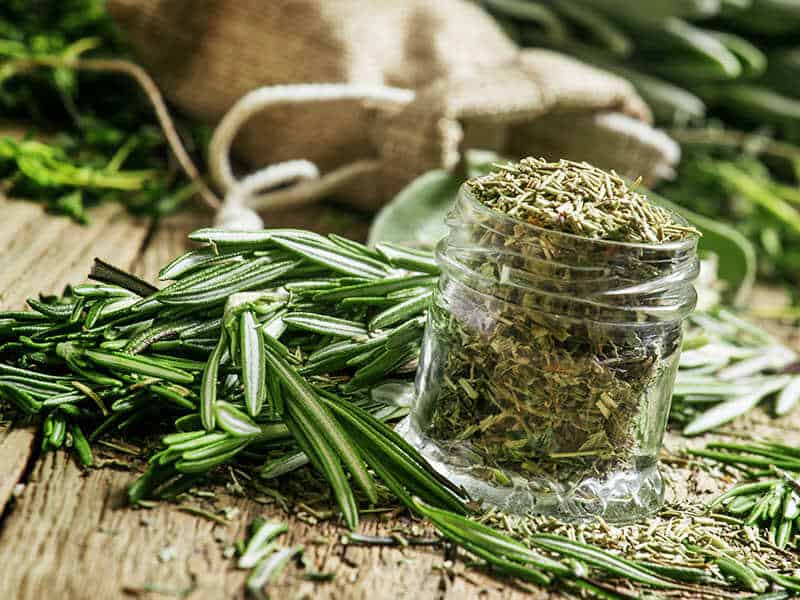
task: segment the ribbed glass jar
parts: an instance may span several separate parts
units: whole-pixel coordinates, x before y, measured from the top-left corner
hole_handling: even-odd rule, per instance
[[[464,185],[448,218],[449,235],[437,245],[436,255],[442,274],[429,314],[416,382],[416,395],[410,418],[403,428],[408,438],[447,476],[464,487],[472,496],[509,511],[551,514],[569,518],[597,515],[618,523],[653,513],[663,502],[663,485],[657,464],[681,347],[682,321],[694,307],[697,298],[692,283],[698,272],[697,236],[660,244],[606,242],[532,226],[481,205]]]

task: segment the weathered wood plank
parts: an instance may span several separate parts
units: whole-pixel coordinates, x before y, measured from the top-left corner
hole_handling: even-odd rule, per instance
[[[222,495],[219,502],[240,511],[228,527],[177,511],[173,506],[163,505],[151,510],[134,510],[121,506],[121,495],[131,475],[108,469],[94,470],[84,475],[65,453],[49,453],[36,463],[32,476],[4,528],[0,554],[0,565],[15,565],[0,578],[0,597],[18,600],[38,600],[44,597],[108,600],[119,598],[124,592],[143,598],[164,597],[147,590],[178,591],[194,588],[191,599],[243,598],[244,572],[232,569],[233,562],[223,557],[224,548],[245,535],[246,526],[257,513],[287,519],[278,509]],[[273,597],[334,599],[419,598],[453,598],[474,597],[485,590],[493,598],[523,598],[522,591],[504,588],[496,581],[474,573],[451,580],[433,567],[444,563],[439,549],[402,551],[394,548],[347,548],[345,565],[338,539],[343,530],[332,523],[310,526],[292,517],[290,533],[281,541],[307,544],[305,560],[311,570],[338,574],[332,583],[313,583],[302,579],[296,567],[290,567],[282,584],[275,587]],[[361,531],[371,534],[385,534],[405,521],[365,521]],[[322,537],[328,541],[313,544]]]
[[[40,227],[47,218],[40,206],[26,201],[20,201],[2,200],[0,207],[0,213],[2,217],[0,221],[0,252],[5,253],[9,251],[9,247],[15,239],[30,236],[25,231],[30,230],[37,226],[37,220]]]
[[[0,290],[3,294],[2,307],[21,308],[26,298],[39,292],[57,292],[67,283],[84,282],[94,256],[99,254],[124,267],[131,264],[138,253],[147,233],[146,221],[129,217],[122,207],[109,204],[99,207],[93,211],[91,224],[85,227],[74,223],[65,218],[48,216],[38,206],[39,216],[30,221],[6,222],[0,232],[0,247],[5,246],[0,257]],[[9,205],[9,201],[2,201],[0,213]]]
[[[286,520],[287,516],[275,506],[265,507],[253,501],[221,494],[214,507],[236,507],[240,512],[227,528],[204,519],[178,512],[174,506],[164,504],[146,512],[122,507],[124,490],[136,474],[105,469],[83,473],[66,453],[47,454],[37,462],[23,494],[4,522],[0,548],[0,565],[15,563],[17,567],[0,579],[0,597],[33,598],[56,594],[64,599],[81,599],[89,588],[94,599],[118,598],[123,591],[141,591],[143,597],[164,597],[144,592],[154,588],[176,592],[196,585],[192,598],[242,598],[245,573],[231,568],[232,563],[223,556],[223,548],[244,535],[247,524],[258,514]],[[362,598],[453,598],[476,595],[483,589],[495,591],[492,597],[522,597],[511,588],[500,593],[501,586],[492,579],[471,573],[470,581],[458,577],[452,581],[433,567],[444,562],[440,550],[404,551],[392,548],[347,548],[346,553],[338,542],[343,530],[336,522],[311,526],[292,516],[290,534],[285,537],[285,543],[303,543],[307,547],[305,559],[312,571],[336,573],[333,583],[306,582],[294,568],[275,592],[278,597]],[[174,217],[161,224],[145,252],[134,259],[132,269],[147,279],[154,280],[158,268],[184,248],[186,231],[209,222],[207,214]],[[93,254],[117,256],[116,263],[125,266],[117,244],[131,245],[116,234],[94,241]],[[367,519],[361,529],[363,533],[384,534],[407,521]],[[305,224],[323,231],[331,228],[327,217],[320,221],[310,214]],[[273,226],[299,226],[295,216]],[[350,226],[338,228],[344,234],[359,235]],[[313,543],[323,537],[326,543]]]
[[[183,514],[173,518],[168,512],[119,510],[124,484],[131,476],[108,469],[93,470],[84,476],[66,453],[50,453],[39,460],[22,496],[5,524],[0,552],[5,565],[16,563],[15,569],[7,569],[0,581],[0,597],[23,599],[48,597],[69,598],[120,598],[125,587],[139,588],[160,584],[175,584],[185,587],[191,584],[190,576],[181,566],[187,557],[180,553],[186,547],[179,542],[185,534],[195,528],[196,520]],[[219,553],[207,552],[210,559],[217,559]],[[146,554],[142,550],[151,546],[155,551]],[[174,561],[170,559],[173,547],[177,548]],[[169,579],[163,576],[164,570],[170,574]]]
[[[14,429],[0,428],[0,513],[10,500],[17,484],[21,478],[29,457],[33,449],[34,437],[28,429]]]
[[[41,292],[60,292],[66,283],[84,282],[94,255],[100,253],[123,266],[130,266],[137,255],[147,233],[146,221],[130,217],[121,206],[103,205],[92,212],[92,224],[84,227],[65,218],[47,215],[40,205],[30,202],[9,200],[0,196],[0,306],[4,309],[23,309],[26,298]],[[35,436],[33,429],[21,429],[1,434],[5,436],[0,453],[0,513],[9,499],[6,486],[14,487],[28,460]]]
[[[0,597],[32,599],[55,594],[67,600],[81,600],[88,588],[96,599],[117,599],[124,590],[141,592],[143,598],[165,597],[144,592],[156,588],[174,593],[196,585],[192,598],[243,598],[244,573],[231,568],[232,562],[223,557],[223,548],[244,535],[247,524],[257,515],[288,519],[279,508],[221,494],[215,505],[205,508],[236,507],[240,512],[227,528],[204,519],[178,512],[174,506],[162,505],[147,511],[135,511],[122,506],[124,490],[136,474],[106,469],[82,473],[67,454],[61,453],[46,455],[37,462],[25,490],[11,514],[7,516],[0,541],[0,566],[13,560],[18,567],[0,579]],[[489,591],[492,598],[519,598],[524,594],[479,574],[452,579],[434,568],[444,563],[441,550],[403,551],[393,548],[346,548],[338,543],[343,530],[338,523],[322,523],[313,527],[292,516],[285,543],[302,543],[307,547],[305,560],[311,571],[336,573],[333,583],[306,582],[293,567],[275,591],[275,597],[353,598],[459,598]],[[185,248],[185,233],[210,221],[208,214],[174,216],[161,224],[144,252],[133,259],[133,270],[143,277],[154,281],[158,268]],[[351,220],[333,218],[329,209],[310,209],[270,221],[270,226],[307,227],[319,231],[334,230],[353,237],[364,237],[365,227],[354,226]],[[373,518],[362,523],[362,533],[387,534],[395,527],[407,525],[407,520]],[[108,244],[127,243],[116,235],[95,240],[93,253],[102,256],[121,256]],[[126,266],[120,257],[116,264]],[[324,537],[325,543],[313,543]]]

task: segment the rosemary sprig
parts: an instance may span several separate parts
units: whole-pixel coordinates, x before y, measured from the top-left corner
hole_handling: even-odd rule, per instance
[[[683,425],[683,435],[695,435],[715,429],[746,413],[768,398],[776,398],[774,409],[776,416],[787,415],[800,401],[800,377],[791,372],[798,361],[797,354],[756,325],[721,307],[708,312],[695,314],[690,319],[675,385],[671,419]]]
[[[704,449],[687,449],[688,454],[701,457],[741,468],[760,467],[762,471],[778,468],[783,470],[795,472],[800,471],[800,449],[771,441],[758,441],[751,443],[714,442],[707,444]]]
[[[416,497],[412,499],[415,510],[433,522],[444,537],[458,544],[485,561],[499,572],[518,577],[543,585],[549,585],[557,578],[565,578],[570,585],[596,594],[593,583],[577,572],[575,567],[540,554],[491,527],[432,506]],[[534,544],[565,559],[572,559],[589,565],[606,576],[619,577],[659,589],[686,589],[682,584],[660,576],[631,562],[592,546],[573,541],[561,536],[549,534],[539,534],[530,539]]]
[[[369,389],[417,357],[428,291],[437,279],[400,267],[384,254],[355,243],[295,230],[269,230],[255,233],[205,229],[191,235],[208,245],[179,257],[161,271],[173,281],[159,289],[99,260],[92,274],[102,282],[66,289],[64,295],[30,300],[32,313],[3,312],[0,381],[0,396],[24,412],[41,415],[46,450],[62,447],[69,434],[84,465],[93,462],[79,431],[93,428],[92,439],[108,431],[123,431],[158,414],[174,418],[173,433],[167,433],[147,472],[131,487],[131,501],[161,497],[221,464],[233,462],[271,477],[310,462],[329,480],[349,527],[358,526],[358,505],[352,484],[359,488],[368,503],[378,502],[373,472],[402,497],[414,492],[458,512],[465,512],[461,491],[435,473],[425,460],[375,415],[395,419],[406,412],[371,399]],[[382,300],[374,305],[341,303],[354,288]],[[406,265],[412,264],[400,248],[390,249]]]
[[[779,549],[785,548],[800,531],[800,481],[792,474],[800,471],[800,449],[778,442],[766,440],[758,440],[752,443],[712,442],[702,449],[687,449],[688,454],[728,465],[740,470],[744,480],[716,498],[707,506],[709,510],[721,508],[729,514],[741,520],[744,527],[759,527],[764,531],[768,541]]]
[[[746,526],[758,526],[766,531],[768,540],[780,548],[785,548],[800,529],[800,489],[783,478],[765,480],[755,483],[742,483],[716,498],[708,507],[723,506],[728,513],[744,520]]]
[[[237,564],[238,568],[250,570],[246,585],[249,596],[258,599],[265,599],[269,597],[265,592],[265,586],[276,583],[281,574],[292,558],[302,554],[304,549],[302,545],[297,545],[289,547],[282,547],[274,540],[289,530],[287,524],[273,521],[267,521],[259,517],[254,520],[249,529],[249,537],[244,545],[239,545],[240,555]]]

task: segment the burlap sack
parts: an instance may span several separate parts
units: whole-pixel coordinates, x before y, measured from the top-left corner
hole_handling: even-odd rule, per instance
[[[298,195],[308,198],[331,192],[369,209],[378,207],[418,174],[436,167],[454,168],[466,147],[484,148],[515,155],[568,156],[653,180],[678,159],[675,145],[643,123],[649,122],[649,110],[626,81],[547,50],[519,50],[481,8],[463,0],[269,0],[109,0],[109,10],[132,43],[137,59],[152,73],[170,100],[189,115],[214,124],[244,95],[261,86],[302,83],[344,83],[411,90],[408,96],[335,98],[289,102],[250,117],[235,137],[234,152],[252,168],[293,159],[308,159],[324,178],[337,171],[340,176]],[[225,189],[234,182],[223,166],[215,169],[216,181]],[[312,167],[307,177],[317,177]]]

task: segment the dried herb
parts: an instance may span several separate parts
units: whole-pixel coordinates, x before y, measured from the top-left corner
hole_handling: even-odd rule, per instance
[[[567,523],[550,517],[509,514],[491,510],[475,518],[527,546],[540,547],[542,539],[552,549],[557,545],[549,543],[552,535],[557,540],[565,558],[590,548],[573,563],[574,568],[598,567],[589,558],[598,550],[604,550],[647,572],[673,582],[682,582],[691,597],[714,595],[731,586],[745,590],[764,586],[764,580],[773,582],[776,587],[794,592],[798,590],[795,554],[777,546],[738,518],[710,511],[721,503],[707,504],[683,501],[665,506],[658,514],[645,521],[619,526],[610,525],[601,518],[577,523]],[[609,564],[603,575],[622,575]],[[736,491],[720,499],[728,503],[737,497]],[[745,493],[758,492],[745,489]]]
[[[433,341],[427,381],[423,375],[416,426],[448,452],[473,457],[471,475],[508,487],[519,474],[536,494],[563,493],[590,477],[605,479],[614,471],[652,468],[659,445],[680,345],[682,311],[694,301],[688,286],[695,266],[693,230],[625,185],[618,177],[582,163],[560,161],[555,163],[529,158],[519,163],[499,165],[494,172],[469,180],[466,185],[477,203],[463,197],[450,219],[450,236],[439,246],[444,275],[431,310],[429,338]],[[662,283],[670,277],[683,280],[672,289]],[[656,305],[662,314],[658,319],[649,312]],[[671,319],[663,316],[668,310],[675,310]]]
[[[650,203],[645,195],[629,188],[622,178],[587,164],[566,160],[554,162],[528,157],[517,163],[497,164],[493,172],[469,180],[468,185],[476,199],[489,208],[529,224],[552,230],[570,233],[593,239],[627,242],[663,242],[682,239],[689,233],[697,233],[694,228],[678,224],[671,213],[663,208]]]

